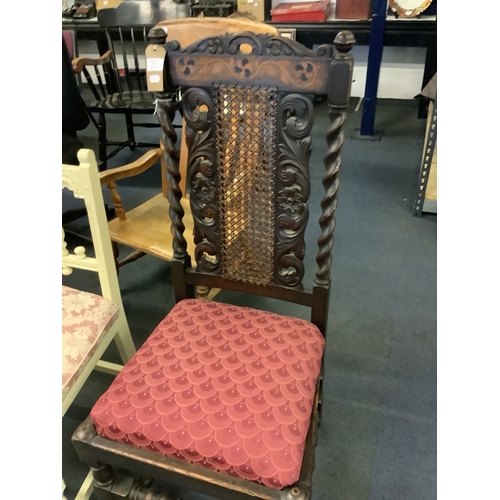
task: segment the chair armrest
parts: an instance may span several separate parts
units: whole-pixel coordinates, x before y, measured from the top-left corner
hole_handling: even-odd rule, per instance
[[[106,185],[110,190],[111,197],[117,216],[122,220],[126,220],[126,213],[122,203],[121,197],[116,188],[116,181],[122,179],[133,177],[147,170],[152,166],[156,164],[161,157],[161,149],[150,150],[137,160],[129,164],[100,172],[99,176],[101,185]]]
[[[85,66],[96,66],[108,63],[112,60],[112,56],[113,54],[111,50],[109,50],[99,58],[78,57],[72,60],[73,71],[78,74],[82,72]]]
[[[144,172],[157,163],[161,156],[161,150],[158,148],[147,152],[137,160],[129,164],[104,171],[99,174],[101,185],[122,179],[129,178]]]

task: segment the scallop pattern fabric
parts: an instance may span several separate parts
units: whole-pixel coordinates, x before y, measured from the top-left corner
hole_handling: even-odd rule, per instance
[[[279,489],[292,484],[298,480],[325,340],[316,326],[307,321],[253,309],[196,299],[187,299],[178,303],[160,324],[124,368],[91,411],[91,417],[100,436],[194,463],[224,473]]]

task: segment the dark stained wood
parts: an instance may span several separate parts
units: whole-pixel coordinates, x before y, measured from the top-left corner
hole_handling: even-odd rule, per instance
[[[223,277],[200,272],[196,270],[187,270],[186,275],[186,283],[194,285],[209,286],[222,289],[254,294],[279,299],[283,299],[283,294],[286,293],[286,300],[291,302],[310,307],[312,306],[314,300],[312,294],[307,290],[288,288],[284,291],[283,286],[268,286],[264,287],[243,282],[225,279]]]
[[[278,90],[292,92],[305,92],[317,94],[327,94],[328,76],[332,53],[331,46],[320,46],[316,51],[312,51],[292,40],[266,34],[254,35],[249,33],[228,35],[204,39],[183,49],[177,42],[167,42],[167,52],[172,80],[175,85],[188,86],[195,84],[200,87],[210,86],[215,77],[220,84],[267,85],[272,81]]]
[[[342,32],[335,38],[335,44],[338,51],[331,64],[329,79],[330,84],[328,97],[329,115],[331,124],[326,134],[326,140],[328,148],[324,158],[326,173],[322,180],[325,190],[325,194],[321,202],[322,212],[320,218],[321,235],[318,241],[319,251],[316,258],[318,265],[315,280],[316,285],[328,286],[330,282],[331,253],[333,246],[333,234],[335,227],[335,220],[334,213],[337,207],[337,194],[339,186],[338,174],[341,164],[340,152],[344,141],[342,130],[349,98],[353,63],[352,56],[348,53],[354,44],[354,38],[350,32]]]
[[[80,459],[92,468],[94,474],[101,472],[94,489],[99,499],[117,500],[123,498],[135,500],[134,494],[141,486],[140,481],[133,481],[126,475],[115,473],[116,469],[132,470],[136,473],[144,475],[166,483],[200,492],[221,500],[305,500],[310,498],[312,473],[314,468],[314,449],[317,439],[317,416],[315,413],[306,438],[305,449],[312,451],[304,453],[307,458],[301,471],[300,482],[282,490],[277,490],[201,467],[144,449],[113,441],[98,436],[92,422],[89,417],[79,426],[73,435],[72,440]],[[112,463],[115,471],[102,465]],[[149,500],[154,500],[161,497],[150,496]]]
[[[311,320],[325,336],[327,331],[331,257],[341,162],[342,132],[352,76],[352,58],[348,53],[354,42],[352,34],[343,32],[335,40],[336,50],[323,48],[315,53],[289,41],[276,43],[276,37],[248,33],[205,38],[182,51],[176,43],[166,43],[165,72],[166,90],[156,94],[164,163],[167,180],[174,253],[172,271],[176,301],[193,296],[195,288],[220,288],[277,298],[311,307]],[[185,487],[211,495],[219,499],[310,500],[322,396],[323,366],[318,379],[302,465],[298,482],[280,491],[155,453],[99,437],[89,419],[74,432],[73,441],[80,458],[95,470],[95,491],[99,499],[169,499],[168,494],[151,491],[146,484],[100,466],[105,464],[174,485]],[[325,174],[323,178],[324,194],[321,201],[319,248],[316,259],[318,265],[312,290],[303,288],[304,233],[308,218],[310,137],[314,110],[309,94],[315,92],[327,94],[331,124],[326,134]],[[225,267],[233,265],[227,249],[242,242],[256,216],[272,226],[274,237],[267,243],[273,252],[272,281],[261,285],[253,276],[233,277],[225,272]],[[260,183],[249,181],[239,190],[234,187],[256,168],[243,152],[224,142],[228,137],[237,137],[247,147],[252,141],[260,147],[267,138],[247,133],[247,115],[272,118],[274,123],[261,128],[252,123],[261,136],[273,135],[270,157],[257,166],[257,172],[271,176],[271,218],[262,217],[263,207],[247,201],[258,191],[255,199],[262,200]],[[175,110],[172,87],[181,83],[188,150],[187,184],[189,189],[194,226],[196,268],[192,267],[184,234],[181,177],[172,121]],[[265,85],[275,102],[270,106],[261,99],[248,100],[254,91],[241,87],[242,80]],[[314,78],[311,85],[303,81],[302,86],[284,73],[291,68],[286,58]],[[233,215],[232,211],[245,213],[231,231],[234,238],[226,241],[225,226]],[[189,78],[179,76],[181,66],[196,70],[196,87],[187,86]],[[234,113],[234,107],[224,107],[232,99],[233,91],[237,104],[234,122],[220,115]],[[237,53],[243,42],[254,48],[250,55]],[[241,64],[242,71],[229,71],[227,64]],[[240,256],[238,266],[244,267],[246,257]],[[246,65],[251,68],[249,77],[244,75]],[[237,175],[225,177],[232,168]],[[227,202],[237,200],[236,207]]]

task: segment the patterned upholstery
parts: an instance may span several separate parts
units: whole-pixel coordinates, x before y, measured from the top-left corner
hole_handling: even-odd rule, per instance
[[[316,326],[307,321],[244,307],[239,307],[197,299],[188,299],[179,302],[157,327],[92,409],[91,417],[100,436],[150,450],[279,489],[298,480],[317,380],[324,348],[324,339]]]
[[[62,397],[67,394],[93,354],[99,345],[103,337],[108,331],[118,317],[119,309],[114,303],[97,295],[62,286]]]

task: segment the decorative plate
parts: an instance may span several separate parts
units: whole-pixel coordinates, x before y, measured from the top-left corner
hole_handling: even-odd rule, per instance
[[[389,6],[391,10],[395,12],[398,17],[411,18],[416,17],[426,9],[427,9],[432,2],[432,0],[389,0]]]

